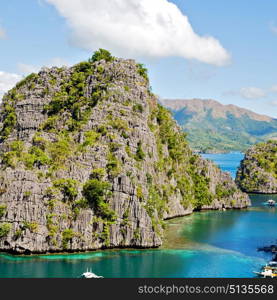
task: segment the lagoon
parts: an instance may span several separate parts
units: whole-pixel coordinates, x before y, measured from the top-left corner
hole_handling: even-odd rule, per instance
[[[87,269],[91,269],[94,273],[109,278],[138,278],[153,277],[157,278],[194,277],[255,277],[254,272],[271,259],[271,255],[261,252],[257,252],[257,247],[276,243],[277,236],[275,230],[271,229],[277,227],[277,212],[276,208],[265,207],[263,203],[270,198],[277,200],[277,195],[251,195],[252,207],[246,210],[197,212],[190,216],[180,218],[167,221],[167,226],[164,244],[162,248],[150,250],[110,250],[81,254],[59,255],[47,255],[27,257],[12,256],[4,254],[0,254],[0,278],[76,278]],[[212,154],[208,158],[214,160],[221,168],[234,174],[243,155],[239,153],[232,154]]]

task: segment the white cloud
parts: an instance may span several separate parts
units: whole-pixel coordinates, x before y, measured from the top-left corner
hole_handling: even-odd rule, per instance
[[[277,100],[274,100],[270,102],[271,105],[276,106],[277,106]]]
[[[276,26],[275,22],[270,22],[270,29],[273,33],[277,34],[277,24]]]
[[[257,99],[266,97],[266,93],[263,89],[255,87],[245,87],[240,89],[240,94],[243,98],[250,99]]]
[[[166,0],[54,0],[44,0],[54,5],[61,15],[65,17],[72,30],[72,42],[77,46],[90,51],[93,51],[100,47],[105,48],[111,51],[116,55],[122,56],[137,57],[141,56],[148,57],[159,57],[176,56],[191,59],[195,59],[210,64],[221,66],[230,63],[230,55],[223,47],[218,40],[210,36],[200,36],[195,33],[187,17],[179,9],[176,5]]]
[[[39,70],[39,68],[35,66],[27,64],[22,63],[18,63],[17,66],[18,69],[20,73],[24,74],[28,74],[32,73],[40,71]]]
[[[1,26],[0,28],[0,39],[5,39],[6,37],[6,32]]]
[[[270,90],[272,91],[270,92],[275,92],[273,93],[277,92],[277,85],[273,85]]]
[[[230,90],[223,93],[224,96],[239,96],[245,99],[249,99],[251,100],[263,98],[268,97],[267,90],[256,87],[244,87],[238,90]]]
[[[62,58],[58,57],[53,57],[55,58],[50,59],[46,64],[45,66],[50,67],[54,66],[58,67],[67,66],[69,65],[67,61]]]
[[[0,101],[2,98],[3,94],[13,87],[18,81],[22,79],[22,76],[21,76],[17,74],[9,73],[1,71],[0,72]]]
[[[39,66],[22,63],[18,63],[17,66],[18,69],[20,73],[26,75],[26,74],[35,73],[40,72],[38,71],[42,68]],[[68,63],[63,58],[57,57],[55,57],[51,59],[45,62],[46,63],[42,66],[49,67],[57,66],[56,67],[68,66]]]

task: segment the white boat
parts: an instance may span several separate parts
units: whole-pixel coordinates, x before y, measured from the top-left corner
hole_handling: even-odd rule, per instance
[[[87,270],[86,272],[81,275],[81,278],[92,279],[103,278],[103,276],[99,276],[92,272]]]
[[[277,202],[272,199],[270,199],[266,202],[267,204],[267,205],[271,206],[275,206],[276,203]]]
[[[253,272],[256,274],[263,277],[264,278],[277,278],[277,273],[275,272],[271,269],[266,269],[260,272]]]
[[[265,278],[277,278],[277,262],[274,261],[270,261],[266,266],[264,266],[262,271],[258,272],[253,272],[256,274]]]

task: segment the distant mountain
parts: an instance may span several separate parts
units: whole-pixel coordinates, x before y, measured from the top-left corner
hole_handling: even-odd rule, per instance
[[[214,100],[209,100],[193,99],[191,100],[162,100],[161,103],[172,111],[174,117],[179,124],[188,134],[188,139],[193,149],[204,152],[233,151],[244,151],[252,145],[256,143],[277,137],[277,120],[264,115],[257,114],[249,110],[233,105],[224,105]]]

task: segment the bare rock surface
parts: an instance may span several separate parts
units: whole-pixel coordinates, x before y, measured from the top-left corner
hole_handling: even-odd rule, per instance
[[[158,104],[157,98],[150,92],[146,70],[134,60],[114,59],[85,62],[69,68],[45,68],[38,73],[30,75],[4,96],[0,112],[1,155],[0,172],[0,250],[15,253],[37,253],[85,251],[104,248],[127,247],[159,247],[162,243],[164,220],[189,214],[198,209],[244,208],[251,204],[248,196],[239,190],[228,174],[222,172],[213,164],[192,153],[181,130],[172,119],[170,113]]]

